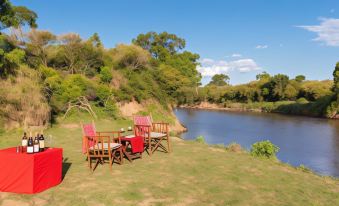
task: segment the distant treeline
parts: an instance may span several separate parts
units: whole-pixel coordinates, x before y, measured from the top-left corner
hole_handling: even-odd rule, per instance
[[[228,83],[230,78],[226,75],[220,74],[213,76],[211,81],[208,85],[199,88],[195,93],[193,88],[179,99],[179,104],[193,105],[205,102],[216,103],[226,107],[236,107],[236,105],[243,107],[248,107],[248,109],[262,109],[265,111],[272,111],[295,114],[303,114],[317,116],[337,117],[338,111],[338,89],[339,63],[335,66],[334,76],[334,80],[314,81],[306,80],[305,76],[299,75],[293,78],[283,74],[279,74],[272,76],[265,72],[257,75],[256,80],[246,84],[232,86]],[[243,104],[232,104],[234,103],[245,103]]]

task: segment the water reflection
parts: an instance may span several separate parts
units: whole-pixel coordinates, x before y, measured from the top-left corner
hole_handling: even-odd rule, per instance
[[[296,166],[303,164],[322,174],[328,175],[339,176],[339,121],[323,119],[273,114],[251,113],[243,113],[219,111],[214,111],[187,109],[177,109],[175,113],[183,124],[188,128],[188,132],[183,134],[183,138],[192,139],[202,134],[208,143],[213,144],[217,144],[221,143],[226,144],[233,142],[239,143],[244,147],[248,149],[255,142],[267,139],[280,147],[280,151],[278,154],[278,159]]]

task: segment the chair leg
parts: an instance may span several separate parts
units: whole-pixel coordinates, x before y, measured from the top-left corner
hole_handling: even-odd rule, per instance
[[[148,148],[150,152],[149,153],[150,157],[152,154],[152,146],[151,137],[149,137],[148,140]]]
[[[112,162],[112,157],[109,157],[110,171],[112,171],[112,166],[114,159]]]
[[[172,152],[171,151],[170,139],[168,133],[167,136],[167,143],[168,153]]]
[[[119,148],[120,160],[120,164],[123,164],[124,163],[123,152],[121,147]]]

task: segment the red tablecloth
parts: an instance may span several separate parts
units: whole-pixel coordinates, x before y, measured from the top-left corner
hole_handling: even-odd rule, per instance
[[[49,188],[57,185],[61,182],[62,178],[62,148],[53,148],[47,149],[43,152],[34,154],[16,153],[16,148],[7,148],[9,149],[0,150],[0,192],[26,193],[31,194],[41,192]]]
[[[129,141],[131,145],[132,149],[132,153],[139,153],[144,151],[144,138],[140,136],[135,136],[137,137],[129,137],[131,138],[123,137],[122,136],[121,141]]]

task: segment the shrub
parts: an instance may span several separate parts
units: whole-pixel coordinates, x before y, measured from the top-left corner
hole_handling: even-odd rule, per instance
[[[232,152],[239,153],[243,151],[243,149],[240,144],[236,143],[237,142],[234,142],[230,143],[230,144],[226,146],[226,150]]]
[[[278,147],[272,143],[268,140],[265,141],[257,142],[252,145],[251,148],[251,155],[258,157],[272,158],[276,158],[276,153],[279,151],[279,147]]]
[[[106,67],[102,67],[100,71],[100,78],[101,82],[106,83],[110,83],[113,77],[111,70],[109,67],[105,66]]]
[[[199,143],[206,143],[205,139],[201,134],[200,136],[196,137],[195,141]]]

